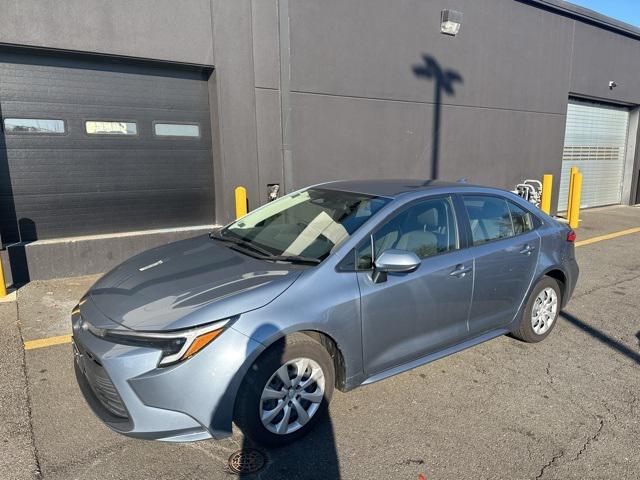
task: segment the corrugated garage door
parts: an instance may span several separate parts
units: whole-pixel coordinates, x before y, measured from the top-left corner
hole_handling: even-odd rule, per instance
[[[2,130],[0,134],[0,213],[3,243],[36,239],[210,224],[214,222],[213,168],[208,90],[207,81],[210,71],[200,68],[128,61],[73,54],[26,53],[16,49],[0,49],[0,111]]]
[[[582,207],[591,207],[621,203],[621,196],[629,116],[628,110],[621,108],[592,103],[570,101],[568,106],[562,166],[562,172],[559,196],[559,210],[566,210],[570,171],[571,166],[577,166],[583,174],[583,184],[581,202]]]

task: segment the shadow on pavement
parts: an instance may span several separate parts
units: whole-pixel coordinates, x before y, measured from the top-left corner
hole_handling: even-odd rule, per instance
[[[331,419],[328,409],[324,411],[319,411],[310,419],[316,423],[308,434],[283,447],[273,448],[267,448],[256,445],[245,435],[243,438],[242,451],[247,453],[254,449],[267,453],[265,468],[255,473],[239,473],[239,478],[259,478],[263,480],[286,479],[301,479],[336,480],[340,479],[340,473],[339,462]],[[291,353],[287,356],[285,352],[287,348],[283,338],[272,344],[267,351],[263,352],[259,358],[264,358],[267,352],[271,355],[275,354],[278,359],[277,364],[283,365],[292,360]],[[258,327],[251,338],[263,338],[262,334],[265,330],[271,334],[276,330],[275,326],[269,324]],[[279,421],[286,421],[284,410],[273,420],[276,425]],[[265,364],[258,361],[250,368],[257,372]],[[290,420],[293,424],[297,415],[295,408],[291,408]],[[264,371],[267,379],[274,373],[269,366],[269,371]],[[253,387],[261,392],[265,385],[260,384]],[[274,408],[267,403],[275,400],[267,400],[265,404],[269,409]],[[325,385],[325,402],[328,388]],[[243,395],[241,387],[237,395]],[[251,461],[251,457],[247,455],[247,460]],[[259,416],[255,416],[258,423]]]
[[[581,330],[602,343],[624,355],[639,364],[640,364],[640,354],[634,351],[625,345],[579,319],[568,312],[562,311],[560,314],[561,317]],[[636,335],[640,340],[640,331]]]

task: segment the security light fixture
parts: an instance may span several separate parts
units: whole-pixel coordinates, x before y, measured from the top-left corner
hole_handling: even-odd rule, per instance
[[[462,12],[457,11],[453,10],[445,9],[441,11],[441,33],[453,36],[457,35],[460,29],[461,24],[463,15]]]

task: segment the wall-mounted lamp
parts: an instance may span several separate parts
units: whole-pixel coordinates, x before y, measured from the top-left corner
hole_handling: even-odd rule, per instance
[[[617,87],[617,83],[614,81],[610,81],[609,84],[609,89],[612,90],[613,90],[613,88]]]
[[[455,10],[444,9],[441,13],[441,33],[454,36],[458,34],[462,21],[463,13]]]

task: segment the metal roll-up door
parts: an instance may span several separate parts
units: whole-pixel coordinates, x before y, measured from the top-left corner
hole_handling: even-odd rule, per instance
[[[3,46],[0,50],[0,224],[2,243],[74,236],[208,225],[214,223],[214,186],[208,81],[210,68],[94,56],[76,53],[32,51]]]
[[[623,108],[587,102],[572,101],[568,105],[560,187],[558,210],[566,210],[569,185],[570,168],[574,166],[579,168],[583,175],[583,183],[581,201],[581,207],[594,207],[621,203],[621,197],[629,118],[629,111]]]

